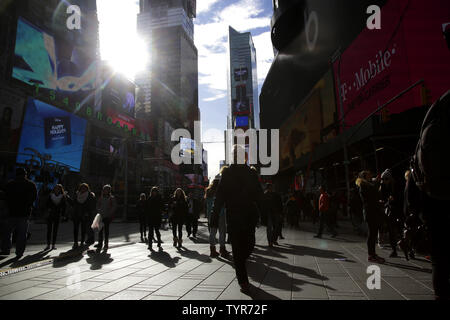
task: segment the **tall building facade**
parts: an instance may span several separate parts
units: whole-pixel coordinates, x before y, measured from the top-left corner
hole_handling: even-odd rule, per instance
[[[193,129],[193,121],[199,120],[198,97],[198,53],[194,43],[194,28],[193,19],[196,14],[196,0],[140,0],[140,13],[138,17],[138,31],[148,45],[151,56],[151,62],[146,70],[139,75],[136,79],[137,84],[141,87],[141,95],[145,111],[152,115],[167,119],[172,127]]]
[[[228,102],[229,106],[228,125],[229,129],[241,128],[246,129],[250,128],[259,129],[260,127],[258,92],[258,87],[257,68],[256,51],[251,34],[250,32],[240,33],[231,27],[229,27],[229,49],[228,54],[229,58],[228,87]]]
[[[192,165],[188,168],[174,166],[170,160],[171,151],[176,142],[171,142],[171,132],[177,128],[186,128],[194,137],[194,122],[200,120],[200,113],[198,105],[198,53],[194,43],[194,25],[193,20],[196,15],[196,0],[140,0],[140,12],[138,16],[138,32],[147,44],[151,58],[148,67],[136,77],[136,82],[139,87],[138,100],[140,107],[139,114],[150,119],[153,123],[155,128],[154,144],[149,147],[150,158],[157,159],[151,164],[157,168],[158,184],[162,186],[183,185],[183,174],[201,174],[201,165],[196,168]]]

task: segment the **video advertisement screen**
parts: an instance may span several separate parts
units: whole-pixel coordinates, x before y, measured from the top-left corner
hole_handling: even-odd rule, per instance
[[[249,118],[246,116],[237,116],[235,122],[235,127],[238,128],[245,128],[249,127]]]
[[[234,69],[234,77],[235,81],[246,81],[248,78],[248,69],[246,68],[242,68],[238,69]]]
[[[58,38],[44,31],[20,17],[18,22],[12,74],[12,78],[27,86],[39,99],[55,105],[61,105],[71,111],[75,110],[88,103],[93,103],[96,83],[97,69],[98,64],[94,57],[90,57],[84,52],[83,48]]]
[[[115,75],[109,80],[105,81],[106,86],[102,94],[102,98],[103,112],[107,108],[111,108],[119,112],[124,113],[130,116],[135,117],[135,86],[132,82],[128,80],[123,77]]]
[[[65,167],[74,172],[79,172],[81,164],[87,121],[73,114],[40,101],[30,98],[28,101],[24,118],[18,152],[17,163],[21,164],[30,165],[52,166]]]

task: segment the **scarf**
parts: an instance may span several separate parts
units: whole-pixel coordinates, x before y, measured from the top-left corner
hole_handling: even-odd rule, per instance
[[[80,204],[84,204],[86,201],[89,195],[89,192],[81,193],[77,192],[77,200]]]
[[[60,204],[64,195],[63,194],[59,194],[58,196],[54,193],[52,192],[50,195],[52,201],[57,207]]]

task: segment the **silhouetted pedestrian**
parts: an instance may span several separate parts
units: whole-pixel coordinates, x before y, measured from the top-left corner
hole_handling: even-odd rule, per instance
[[[27,178],[27,174],[24,168],[16,168],[16,179],[8,182],[5,188],[7,206],[8,210],[8,216],[6,220],[6,228],[3,237],[1,255],[9,255],[11,246],[11,236],[14,231],[16,234],[16,258],[20,259],[23,256],[26,246],[29,218],[32,211],[32,207],[37,197],[37,189],[35,184]]]
[[[154,235],[156,235],[158,247],[161,247],[161,239],[160,228],[162,220],[162,215],[164,208],[163,200],[161,196],[157,187],[153,187],[147,202],[148,221],[149,233],[148,242],[149,240],[148,248],[152,251],[152,246]]]
[[[66,195],[63,187],[61,184],[57,184],[53,189],[48,198],[46,206],[47,216],[47,246],[45,250],[50,250],[50,243],[52,246],[52,250],[56,249],[55,243],[56,244],[58,229],[61,217],[65,214],[66,206]]]

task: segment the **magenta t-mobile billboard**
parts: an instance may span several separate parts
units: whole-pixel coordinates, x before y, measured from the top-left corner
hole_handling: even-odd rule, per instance
[[[360,122],[378,108],[418,81],[423,79],[426,87],[431,93],[432,101],[437,99],[450,88],[450,52],[443,34],[443,24],[450,22],[450,2],[446,0],[423,1],[419,0],[391,0],[382,8],[381,17],[381,30],[375,30],[365,29],[334,64],[336,92],[340,90],[344,109],[346,127],[350,127]],[[399,113],[411,108],[423,105],[419,85],[387,107],[391,114]],[[340,88],[338,88],[338,76],[340,81]]]

